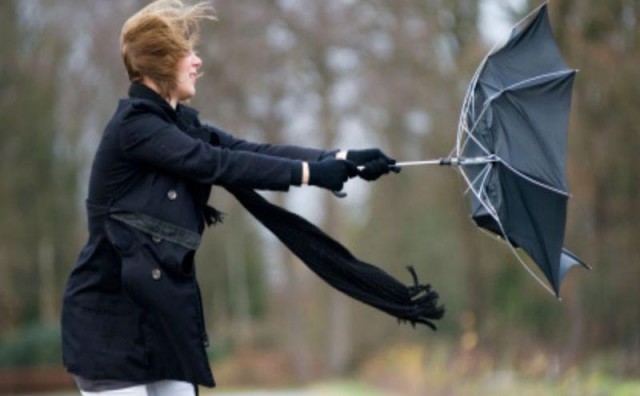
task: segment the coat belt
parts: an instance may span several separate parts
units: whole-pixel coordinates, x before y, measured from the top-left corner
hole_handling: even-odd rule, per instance
[[[191,250],[195,250],[199,247],[201,238],[199,234],[193,231],[157,219],[151,216],[139,213],[123,212],[125,213],[113,212],[109,215],[115,219],[132,227],[149,234],[177,244]]]
[[[99,217],[107,215],[121,222],[150,235],[155,236],[174,243],[191,250],[197,250],[200,244],[201,237],[197,232],[163,221],[151,216],[105,205],[100,205],[87,201],[87,206],[90,217]]]

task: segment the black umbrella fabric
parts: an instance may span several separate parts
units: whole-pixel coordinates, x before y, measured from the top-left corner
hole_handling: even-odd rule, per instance
[[[576,71],[567,67],[552,36],[546,3],[514,28],[509,39],[504,45],[489,53],[478,69],[469,87],[461,113],[456,150],[460,171],[469,186],[472,216],[477,225],[505,239],[513,249],[520,248],[538,265],[557,297],[563,279],[569,269],[577,264],[586,265],[563,247],[568,197],[566,170],[567,135],[573,82]],[[527,268],[520,255],[516,255]]]

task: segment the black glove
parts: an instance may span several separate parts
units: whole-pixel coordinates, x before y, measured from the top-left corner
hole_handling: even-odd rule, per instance
[[[342,190],[345,181],[352,177],[356,176],[358,172],[357,167],[355,164],[349,161],[332,159],[327,159],[317,162],[309,162],[309,184],[312,185],[325,188],[334,191],[338,191]]]
[[[394,171],[395,173],[399,173],[401,168],[393,165],[396,163],[395,159],[390,158],[379,149],[375,148],[370,149],[358,150],[347,150],[347,159],[359,165],[358,176],[365,180],[370,181],[376,180],[383,175],[389,173],[389,171]]]
[[[370,181],[375,181],[380,177],[392,171],[396,173],[399,173],[401,169],[400,167],[388,164],[389,162],[381,158],[368,162],[361,166],[358,170],[358,176],[365,180]]]
[[[369,162],[381,159],[386,161],[388,165],[392,165],[396,163],[396,161],[385,154],[378,148],[370,148],[372,149],[356,150],[348,150],[347,153],[346,159],[354,163],[359,166],[364,165]]]

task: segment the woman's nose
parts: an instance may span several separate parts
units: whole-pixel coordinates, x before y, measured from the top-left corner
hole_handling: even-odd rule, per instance
[[[192,56],[192,65],[197,68],[198,68],[202,65],[202,61],[201,58],[198,57],[198,55],[194,54]]]

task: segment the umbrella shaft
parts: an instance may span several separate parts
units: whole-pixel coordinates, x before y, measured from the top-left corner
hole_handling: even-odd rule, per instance
[[[401,167],[409,166],[430,165],[439,165],[441,160],[442,159],[436,159],[438,160],[434,160],[414,161],[398,162],[394,165]]]
[[[486,164],[497,161],[497,158],[493,157],[486,156],[484,157],[475,157],[471,158],[459,157],[451,157],[443,158],[432,160],[399,162],[395,164],[395,166],[402,167],[410,166],[429,165],[444,165],[448,166],[469,165],[481,165]]]

